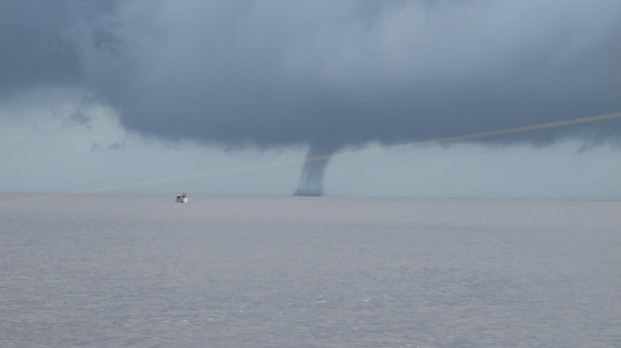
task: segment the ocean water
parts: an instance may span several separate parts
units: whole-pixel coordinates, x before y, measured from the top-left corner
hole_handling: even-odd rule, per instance
[[[220,197],[191,194],[189,204],[174,204],[174,195],[83,194],[51,196],[0,194],[0,347],[621,347],[621,202],[309,197]]]

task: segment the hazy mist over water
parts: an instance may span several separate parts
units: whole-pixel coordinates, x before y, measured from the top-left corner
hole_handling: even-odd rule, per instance
[[[51,196],[40,200],[37,195],[0,194],[0,346],[8,347],[432,347],[621,347],[621,202],[379,198],[190,196],[189,204],[174,204],[174,196],[113,194]]]

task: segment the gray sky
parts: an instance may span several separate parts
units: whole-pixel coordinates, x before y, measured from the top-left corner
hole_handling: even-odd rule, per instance
[[[71,190],[197,172],[244,167],[251,163],[301,158],[310,147],[310,157],[369,145],[380,146],[621,111],[621,2],[615,0],[483,1],[211,1],[4,1],[0,5],[0,121],[2,125],[2,190]],[[621,198],[618,186],[621,121],[611,121],[479,140],[475,143],[360,156],[331,162],[325,174],[327,194],[583,198]],[[312,177],[300,180],[309,194],[321,192],[324,161],[303,168],[301,164],[261,171],[253,170],[203,179],[219,183],[202,187],[196,180],[184,184],[206,192],[264,194],[284,194],[294,191],[300,170]],[[43,182],[30,173],[53,173]],[[176,184],[153,186],[152,190],[172,189]],[[171,170],[175,161],[183,159],[184,166]]]

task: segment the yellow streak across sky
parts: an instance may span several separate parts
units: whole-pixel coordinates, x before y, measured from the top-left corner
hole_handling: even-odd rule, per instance
[[[305,158],[270,162],[219,170],[206,171],[185,175],[166,177],[125,183],[70,192],[26,197],[0,202],[0,205],[6,205],[15,202],[34,201],[43,199],[56,198],[73,195],[113,191],[131,188],[156,185],[165,183],[178,182],[224,175],[297,165],[309,162],[348,157],[358,155],[384,152],[388,151],[410,149],[433,145],[453,143],[527,132],[598,122],[621,119],[621,112],[617,112],[556,121],[503,129],[466,134],[462,135],[391,145],[362,148],[339,152],[331,154]]]

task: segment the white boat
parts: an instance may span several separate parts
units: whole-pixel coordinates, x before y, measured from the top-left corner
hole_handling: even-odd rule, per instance
[[[188,201],[188,197],[187,193],[177,193],[176,196],[176,200],[174,200],[178,203],[187,203]]]

